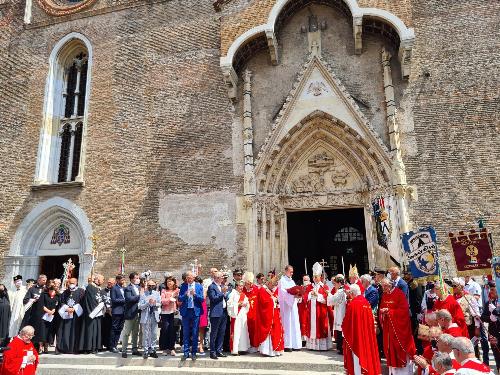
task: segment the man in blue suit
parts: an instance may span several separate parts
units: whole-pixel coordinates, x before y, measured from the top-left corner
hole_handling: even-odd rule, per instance
[[[391,267],[388,271],[390,275],[390,278],[393,283],[394,286],[402,290],[406,297],[409,303],[409,292],[408,285],[400,276],[400,269],[397,267]]]
[[[186,281],[181,285],[178,298],[181,303],[179,310],[182,317],[183,339],[183,350],[184,354],[181,360],[184,361],[191,355],[192,361],[196,360],[196,356],[198,344],[199,322],[200,315],[203,313],[202,303],[204,298],[202,285],[194,281],[195,276],[190,270],[186,274]]]
[[[110,351],[114,353],[118,353],[117,345],[119,340],[120,335],[124,325],[124,307],[125,303],[124,290],[125,279],[123,275],[117,275],[115,279],[117,281],[110,291],[111,307],[112,321],[112,325],[110,343]]]
[[[217,272],[213,282],[208,288],[207,295],[210,301],[210,335],[210,359],[218,359],[218,357],[226,357],[226,355],[222,353],[222,348],[227,320],[226,298],[227,298],[228,287],[223,284],[223,275],[221,272]]]
[[[122,340],[122,358],[127,358],[127,350],[130,336],[131,336],[132,350],[132,355],[140,356],[141,355],[138,349],[138,343],[140,324],[140,320],[138,304],[140,299],[140,295],[141,291],[140,286],[140,278],[137,272],[133,272],[129,275],[130,283],[124,290],[125,302],[124,317],[125,321]]]
[[[365,274],[360,277],[362,284],[365,289],[364,295],[370,304],[370,305],[373,311],[377,308],[379,301],[379,295],[378,291],[376,287],[372,285],[372,278],[369,274]]]

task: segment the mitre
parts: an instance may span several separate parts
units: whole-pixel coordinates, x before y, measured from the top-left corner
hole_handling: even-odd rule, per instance
[[[321,276],[322,274],[323,268],[317,261],[313,266],[312,268],[313,272],[313,276]]]

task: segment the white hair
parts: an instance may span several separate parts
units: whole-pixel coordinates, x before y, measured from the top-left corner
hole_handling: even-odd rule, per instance
[[[372,281],[372,277],[368,274],[364,274],[360,277],[361,281],[366,281],[364,282],[371,283]]]
[[[452,344],[454,337],[452,335],[444,333],[445,334],[441,334],[438,339],[442,342],[447,345],[452,346]]]
[[[452,348],[456,350],[465,355],[470,354],[475,352],[474,347],[472,343],[469,338],[463,337],[457,337],[453,339],[452,344]]]
[[[350,292],[353,296],[354,297],[361,295],[361,291],[359,285],[355,284],[349,286],[349,290]]]
[[[434,368],[437,368],[437,366],[441,366],[445,371],[451,370],[453,367],[452,360],[449,354],[448,353],[436,352],[433,357],[432,360],[432,364]]]
[[[33,335],[35,331],[33,327],[29,325],[27,325],[20,330],[19,335],[19,336],[28,335]]]
[[[447,321],[452,321],[452,316],[449,311],[445,309],[441,309],[436,312],[436,315],[437,319],[443,319]]]

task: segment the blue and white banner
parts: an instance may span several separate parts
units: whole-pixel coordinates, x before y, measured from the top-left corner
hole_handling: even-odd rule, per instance
[[[409,268],[413,278],[429,278],[438,276],[439,272],[438,253],[436,242],[436,234],[433,227],[429,226],[429,227],[420,228],[417,232],[409,232],[402,235],[402,241],[404,250],[409,263]]]

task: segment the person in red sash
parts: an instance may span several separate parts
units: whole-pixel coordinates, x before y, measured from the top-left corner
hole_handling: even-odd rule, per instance
[[[278,301],[278,279],[275,275],[267,278],[266,285],[258,290],[256,318],[259,323],[256,325],[255,341],[261,354],[269,356],[275,356],[282,355],[284,348],[284,333],[280,315],[280,309]]]
[[[0,375],[35,375],[39,360],[38,353],[31,341],[34,335],[34,328],[31,326],[25,326],[20,332],[18,336],[14,337],[8,346],[10,349],[4,352],[3,364],[1,368]]]
[[[436,375],[442,373],[441,369],[437,368],[434,363],[435,356],[441,354],[447,354],[450,358],[451,362],[451,366],[454,371],[458,370],[460,368],[460,364],[455,358],[453,354],[452,348],[452,344],[454,337],[448,334],[440,334],[436,341],[436,347],[431,347],[431,354],[424,352],[423,356],[415,355],[414,360],[419,367],[418,374],[431,375]]]
[[[389,370],[389,374],[413,374],[413,358],[416,353],[416,349],[412,333],[409,309],[409,305],[406,296],[402,290],[394,286],[390,279],[384,278],[381,283],[383,292],[379,307],[379,318],[383,334],[383,342],[384,352]]]
[[[254,274],[248,271],[244,273],[244,274],[242,279],[244,283],[243,293],[245,294],[248,299],[249,305],[249,310],[247,316],[247,321],[248,329],[250,340],[250,345],[249,352],[256,352],[258,345],[256,342],[256,336],[257,314],[257,302],[258,292],[260,288],[256,285],[254,285]]]
[[[373,313],[370,305],[366,299],[361,293],[359,286],[355,284],[350,287],[348,292],[350,295],[351,301],[347,304],[346,313],[342,323],[342,330],[344,338],[343,342],[344,366],[348,375],[362,374],[365,375],[377,375],[381,374],[380,360],[378,352]]]
[[[452,375],[456,373],[457,369],[453,364],[453,360],[448,353],[437,352],[432,361],[433,367],[431,374],[438,375]]]
[[[454,355],[456,359],[461,365],[460,369],[455,374],[462,375],[492,375],[494,374],[488,366],[483,363],[475,357],[475,351],[474,347],[472,343],[468,338],[464,337],[455,337],[452,343],[452,347]]]
[[[436,316],[440,327],[443,333],[446,333],[454,337],[458,337],[463,336],[463,328],[459,327],[457,323],[453,322],[452,316],[449,311],[445,309],[441,309],[436,312]]]
[[[444,289],[446,286],[442,285],[444,286],[436,288],[436,292],[438,299],[434,303],[433,309],[436,311],[444,309],[448,310],[452,317],[452,321],[458,325],[461,328],[462,332],[461,336],[468,337],[468,330],[462,308],[461,308],[459,304],[451,294],[446,295]]]
[[[333,346],[329,324],[328,310],[327,307],[327,299],[329,291],[328,287],[321,282],[323,269],[317,261],[313,266],[313,284],[310,284],[306,289],[304,299],[307,300],[308,312],[306,323],[306,348],[312,350],[322,350],[322,351],[331,349]]]
[[[303,344],[305,344],[307,332],[307,321],[309,312],[308,309],[308,302],[304,295],[299,300],[297,305],[298,307],[300,325],[301,333]],[[311,284],[309,275],[304,275],[302,279],[303,280],[302,285],[305,288]]]

